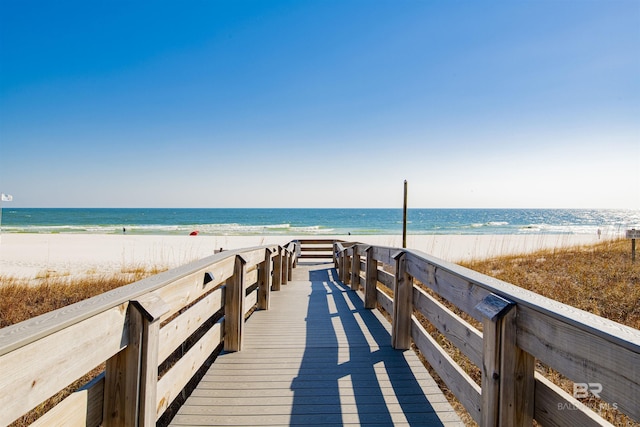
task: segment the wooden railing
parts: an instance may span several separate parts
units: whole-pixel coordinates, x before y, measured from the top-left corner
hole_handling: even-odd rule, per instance
[[[222,348],[228,351],[242,350],[244,317],[253,309],[269,309],[270,293],[288,282],[299,255],[311,252],[323,257],[332,256],[342,281],[355,290],[362,290],[365,307],[374,309],[378,304],[392,316],[392,345],[400,350],[409,348],[412,341],[479,425],[531,425],[533,418],[543,425],[608,425],[591,409],[535,371],[537,360],[577,383],[580,396],[589,391],[599,394],[602,403],[640,421],[640,332],[417,251],[336,241],[294,241],[284,246],[267,246],[223,252],[21,323],[0,330],[0,426],[10,423],[104,362],[104,373],[57,405],[37,421],[35,425],[155,425],[193,377]],[[425,329],[417,316],[424,317],[482,372],[481,384],[477,384]],[[481,332],[415,283],[420,283],[482,324]],[[380,290],[381,283],[393,291],[392,298]],[[325,248],[334,245],[330,255]],[[303,250],[309,244],[314,250]]]
[[[150,426],[156,423],[194,375],[218,350],[237,351],[242,349],[244,316],[252,309],[269,309],[270,290],[276,291],[289,280],[299,252],[298,243],[292,242],[284,246],[267,246],[223,252],[12,326],[0,330],[0,426],[9,424],[103,363],[107,366],[103,373],[81,390],[72,394],[39,419],[35,425],[103,425]]]
[[[335,262],[341,280],[355,290],[362,289],[365,308],[375,308],[377,303],[392,316],[392,343],[395,348],[408,350],[412,341],[475,421],[484,426],[531,426],[533,418],[543,425],[568,426],[611,425],[596,413],[611,408],[618,410],[636,421],[640,420],[640,331],[577,309],[507,283],[441,260],[417,251],[342,242],[334,243]],[[479,386],[425,329],[417,317],[418,312],[481,370],[482,380]],[[601,397],[597,408],[590,408],[534,370],[537,360],[575,382],[573,394],[584,398],[590,392]],[[413,282],[418,282],[482,324],[482,333]],[[393,291],[393,299],[381,291],[378,284],[383,284]]]

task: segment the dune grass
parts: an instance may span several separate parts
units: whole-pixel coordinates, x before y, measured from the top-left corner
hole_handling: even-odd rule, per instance
[[[39,275],[37,285],[30,280],[12,277],[0,276],[0,328],[5,327],[60,308],[142,279],[167,269],[159,267],[127,266],[117,272],[105,274],[91,274],[74,276],[68,275],[59,276]]]
[[[629,240],[609,240],[593,245],[544,250],[528,254],[504,256],[484,260],[480,259],[459,263],[463,266],[513,284],[574,307],[581,309],[636,329],[640,329],[640,260],[631,261],[631,245]],[[635,422],[592,396],[581,401],[615,426],[640,426],[640,422]],[[564,377],[557,372],[537,362],[535,369],[570,394],[573,392],[573,382]],[[456,361],[479,383],[481,371],[454,347],[445,344]],[[481,330],[481,325],[468,316],[463,317]],[[469,425],[475,424],[467,417],[464,422]]]
[[[39,284],[35,284],[32,280],[4,276],[0,276],[0,328],[5,327],[89,298],[158,273],[167,269],[162,267],[124,266],[118,272],[103,274],[97,274],[92,271],[80,276],[39,274],[37,279]],[[74,391],[91,380],[104,370],[104,364],[102,364],[43,403],[11,424],[11,427],[20,427],[29,425]]]
[[[477,260],[461,263],[463,266],[513,284],[561,302],[640,330],[640,259],[632,264],[630,240],[621,239],[605,241],[594,245],[547,250],[525,255],[514,255],[485,260]]]

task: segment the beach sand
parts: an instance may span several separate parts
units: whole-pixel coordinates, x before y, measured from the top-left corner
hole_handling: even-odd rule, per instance
[[[226,250],[270,244],[284,244],[296,238],[314,238],[314,236],[201,236],[133,235],[61,234],[5,234],[0,237],[0,275],[29,279],[56,276],[71,276],[95,274],[108,274],[144,267],[172,268],[210,255],[221,248]],[[425,252],[436,257],[453,262],[472,259],[481,259],[506,254],[529,253],[537,250],[595,243],[599,237],[588,235],[409,235],[407,239],[407,247]],[[384,235],[343,236],[315,236],[319,238],[332,238],[378,245],[401,247],[402,236]]]

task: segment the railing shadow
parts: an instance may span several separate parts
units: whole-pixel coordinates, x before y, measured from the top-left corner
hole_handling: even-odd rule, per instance
[[[437,426],[443,425],[425,394],[419,380],[414,375],[402,351],[395,350],[390,346],[391,338],[389,332],[371,310],[364,309],[362,301],[355,293],[338,281],[336,271],[327,267],[310,271],[311,291],[307,310],[305,351],[298,375],[292,385],[294,396],[290,425],[359,423],[363,425],[392,425],[396,423]]]

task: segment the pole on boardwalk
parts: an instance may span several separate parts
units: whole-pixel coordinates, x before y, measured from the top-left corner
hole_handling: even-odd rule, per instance
[[[407,226],[407,180],[404,180],[404,193],[403,214],[403,227],[402,248],[406,248]]]

